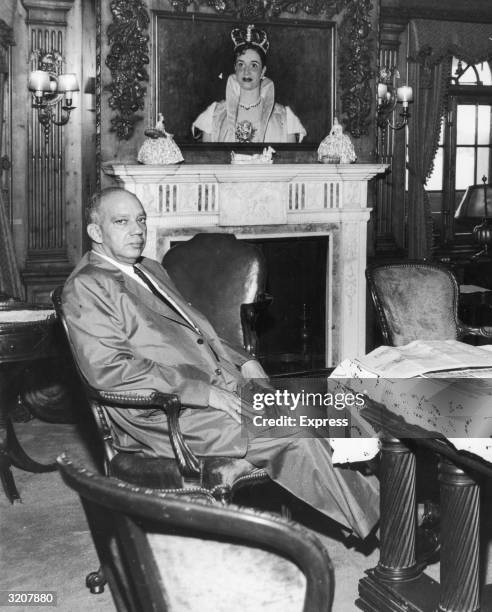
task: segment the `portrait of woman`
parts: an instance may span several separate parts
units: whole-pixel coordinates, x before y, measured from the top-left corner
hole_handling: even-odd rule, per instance
[[[245,143],[266,142],[301,142],[307,133],[301,122],[289,106],[283,106],[275,101],[275,89],[273,81],[266,76],[269,43],[266,32],[258,29],[253,25],[249,25],[245,28],[234,28],[230,34],[234,45],[234,73],[228,77],[225,95],[225,100],[214,102],[198,116],[192,125],[193,136],[205,142],[241,142]]]

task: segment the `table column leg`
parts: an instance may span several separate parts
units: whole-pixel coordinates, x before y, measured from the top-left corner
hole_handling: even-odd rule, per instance
[[[439,476],[441,496],[441,555],[440,578],[441,587],[439,609],[443,612],[475,612],[480,610],[479,595],[479,537],[480,515],[480,492],[479,485],[462,470],[446,459],[441,459],[439,466]]]
[[[378,576],[387,580],[398,581],[407,580],[415,577],[422,571],[422,567],[416,563],[415,551],[416,529],[416,495],[415,490],[416,468],[415,456],[409,448],[397,439],[385,438],[382,442],[380,508],[381,512],[380,523],[380,559],[375,572]]]

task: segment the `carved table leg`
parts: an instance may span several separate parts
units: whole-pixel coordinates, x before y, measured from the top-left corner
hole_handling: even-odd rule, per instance
[[[16,501],[20,501],[20,497],[16,487],[14,479],[10,469],[11,463],[7,448],[7,439],[6,416],[1,406],[0,407],[0,479],[5,493],[10,503],[14,503]]]
[[[14,381],[15,369],[3,364],[0,373],[0,478],[5,494],[11,503],[21,500],[15,484],[14,478],[10,469],[12,465],[31,472],[42,472],[55,471],[57,468],[55,463],[43,464],[31,459],[24,451],[19,443],[9,416],[9,407],[15,394],[17,386]]]
[[[398,581],[415,577],[421,572],[421,568],[417,565],[415,555],[416,521],[415,511],[416,507],[415,481],[416,477],[416,463],[414,454],[403,444],[398,439],[383,439],[382,449],[380,504],[381,513],[380,522],[380,539],[381,543],[380,558],[376,571],[381,578]]]
[[[462,470],[447,460],[441,459],[439,466],[439,476],[441,495],[441,562],[440,573],[441,589],[439,610],[445,612],[475,612],[480,610],[479,595],[479,553],[480,495],[479,485]]]
[[[8,425],[9,421],[8,412],[8,395],[7,391],[8,385],[8,381],[4,371],[0,370],[0,479],[5,493],[10,502],[20,501],[20,497],[16,487],[14,479],[10,469],[11,465],[11,459],[9,453]]]
[[[384,438],[382,445],[382,453],[380,487],[380,559],[377,567],[367,572],[367,576],[359,581],[359,599],[355,602],[359,608],[368,612],[389,612],[417,611],[435,612],[438,600],[439,584],[423,573],[424,565],[417,563],[415,552],[416,532],[416,495],[415,491],[416,465],[414,454],[406,445],[394,438]]]
[[[28,456],[21,446],[18,440],[13,426],[9,418],[7,421],[7,447],[11,462],[15,466],[26,471],[34,473],[52,472],[57,470],[57,464],[54,462],[47,464],[41,463]]]

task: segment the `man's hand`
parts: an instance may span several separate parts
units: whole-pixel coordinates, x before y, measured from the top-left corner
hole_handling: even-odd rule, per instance
[[[210,391],[209,400],[209,406],[222,411],[226,413],[237,422],[241,423],[241,400],[239,396],[234,393],[212,386]]]
[[[241,373],[244,378],[251,379],[268,379],[268,376],[261,365],[258,361],[254,359],[250,359],[242,364],[241,369]]]

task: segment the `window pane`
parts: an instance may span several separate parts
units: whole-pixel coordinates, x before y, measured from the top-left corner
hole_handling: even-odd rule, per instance
[[[476,109],[474,105],[458,105],[457,112],[457,144],[475,144],[475,115]]]
[[[490,68],[489,63],[485,61],[482,63],[476,65],[479,75],[479,79],[482,81],[483,85],[492,85],[492,77]]]
[[[436,156],[434,160],[434,166],[433,171],[429,179],[427,179],[426,186],[427,191],[442,191],[443,169],[443,150],[440,146],[437,151]]]
[[[491,124],[491,111],[492,107],[488,105],[478,105],[478,129],[477,140],[478,144],[489,144],[490,140]]]
[[[477,151],[477,167],[476,184],[481,183],[484,175],[489,178],[489,159],[490,151],[489,147],[480,147]]]
[[[474,165],[475,157],[473,148],[457,147],[456,156],[456,180],[455,185],[456,189],[465,189],[470,185],[475,184]]]
[[[458,79],[457,83],[461,85],[466,84],[476,84],[477,80],[476,74],[471,65],[463,60],[461,61],[461,65],[460,67],[458,58],[453,58],[452,65],[452,70],[451,74],[454,79]],[[457,71],[459,66],[463,72],[458,76]]]

